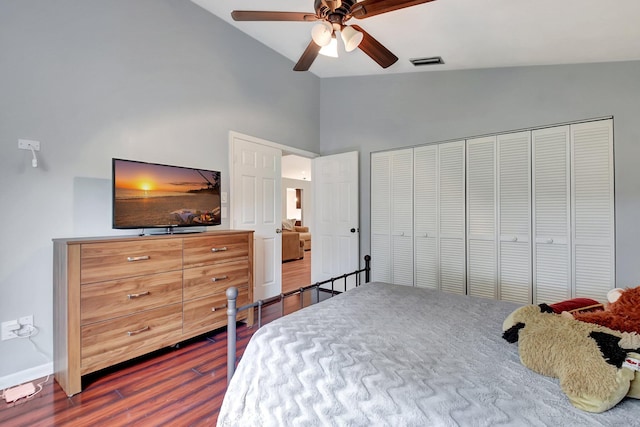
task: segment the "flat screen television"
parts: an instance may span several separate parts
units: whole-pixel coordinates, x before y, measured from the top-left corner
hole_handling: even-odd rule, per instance
[[[175,228],[212,226],[221,225],[220,171],[215,171],[113,158],[112,163],[113,229],[122,229],[166,228],[170,231]]]

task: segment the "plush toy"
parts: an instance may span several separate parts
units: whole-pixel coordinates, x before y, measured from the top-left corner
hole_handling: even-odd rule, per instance
[[[579,311],[571,313],[563,311],[562,316],[569,317],[585,322],[592,323],[607,327],[614,330],[625,332],[635,332],[640,334],[640,287],[621,289],[617,288],[610,291],[607,296],[609,303],[605,305],[604,311],[592,312],[583,312]]]
[[[614,406],[628,394],[636,372],[631,365],[640,362],[640,335],[615,331],[602,326],[581,322],[555,314],[550,306],[545,304],[521,306],[506,318],[503,324],[504,338],[510,342],[518,342],[521,363],[534,371],[547,376],[559,378],[561,388],[575,407],[590,412],[603,412]]]

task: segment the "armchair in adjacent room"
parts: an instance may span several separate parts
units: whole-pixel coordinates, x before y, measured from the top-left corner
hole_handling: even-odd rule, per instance
[[[286,261],[304,258],[304,242],[300,238],[300,233],[291,231],[283,231],[282,236],[282,262]]]

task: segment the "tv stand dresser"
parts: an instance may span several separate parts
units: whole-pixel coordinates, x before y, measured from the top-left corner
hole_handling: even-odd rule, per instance
[[[190,234],[135,236],[121,236],[94,238],[54,239],[54,368],[56,380],[69,397],[82,391],[82,376],[119,363],[180,342],[226,325],[226,288],[233,285],[239,289],[238,307],[253,301],[253,231],[225,230]],[[253,318],[245,312],[243,318],[252,324]]]

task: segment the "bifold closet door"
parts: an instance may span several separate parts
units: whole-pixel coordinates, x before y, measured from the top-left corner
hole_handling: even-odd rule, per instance
[[[371,154],[371,188],[370,192],[371,196],[371,206],[370,210],[371,220],[371,255],[372,259],[371,270],[371,276],[373,281],[392,282],[391,271],[391,162],[391,155],[387,152]]]
[[[472,296],[497,299],[497,260],[496,205],[496,136],[492,136],[467,140],[466,204],[467,234],[467,293]]]
[[[533,175],[532,179],[533,205],[533,261],[534,303],[550,303],[570,299],[572,278],[571,271],[570,206],[570,126],[556,127],[532,131],[532,163]]]
[[[413,254],[413,148],[380,153],[373,153],[371,157],[371,233],[372,277],[374,281],[383,281],[395,284],[413,286],[414,279]]]
[[[413,222],[413,149],[391,151],[391,233],[392,283],[399,285],[414,286],[414,273]]]
[[[438,241],[440,276],[440,289],[447,292],[461,294],[466,294],[465,215],[465,141],[438,144]]]
[[[498,200],[497,204],[498,230],[498,299],[526,304],[532,303],[531,232],[531,131],[497,135]]]
[[[572,228],[574,297],[587,297],[602,301],[606,301],[606,293],[615,286],[615,257],[613,139],[613,120],[608,120],[598,121],[571,125],[571,154],[572,168],[571,172]]]
[[[438,145],[433,145],[414,148],[414,222],[415,268],[415,286],[433,289],[439,289],[438,225]]]

